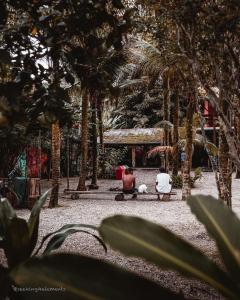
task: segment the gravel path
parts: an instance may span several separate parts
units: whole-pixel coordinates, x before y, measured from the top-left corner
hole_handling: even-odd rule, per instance
[[[142,196],[138,199],[121,202],[114,201],[112,195],[86,196],[85,199],[77,200],[72,200],[66,196],[62,196],[60,200],[61,207],[54,209],[43,209],[41,214],[40,231],[41,237],[67,223],[83,223],[95,225],[99,225],[102,219],[115,214],[134,215],[150,220],[163,225],[199,248],[206,254],[217,262],[219,259],[214,242],[208,236],[204,228],[191,213],[189,208],[185,202],[181,201],[181,191],[178,190],[178,195],[169,202],[158,202],[154,196]],[[211,288],[193,280],[186,279],[174,272],[161,270],[153,265],[136,258],[127,258],[117,252],[110,249],[106,255],[96,241],[90,237],[82,234],[76,234],[66,240],[60,251],[81,253],[83,254],[100,258],[109,261],[138,273],[176,291],[182,291],[187,298],[208,299],[223,299]],[[192,192],[194,194],[217,195],[213,173],[204,173],[203,177]],[[136,171],[137,185],[144,183],[148,186],[148,191],[154,191],[154,184],[156,173],[153,169],[148,171]],[[238,192],[240,181],[235,179],[233,181],[233,210],[240,216],[240,196]],[[100,190],[107,190],[111,187],[120,187],[122,182],[111,180],[99,180]],[[29,210],[19,210],[17,214],[25,219],[29,216]],[[75,188],[77,184],[77,178],[72,178],[70,182],[71,188]],[[62,179],[61,190],[66,187],[66,182]],[[46,181],[44,184],[45,188],[50,183]]]

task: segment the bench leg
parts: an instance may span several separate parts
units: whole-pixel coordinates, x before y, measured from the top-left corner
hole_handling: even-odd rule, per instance
[[[162,198],[163,201],[170,201],[170,195],[168,194],[164,194]]]
[[[133,193],[132,199],[136,199],[137,198],[137,194],[135,193]]]
[[[124,195],[122,192],[121,194],[117,194],[115,197],[115,201],[124,201]]]

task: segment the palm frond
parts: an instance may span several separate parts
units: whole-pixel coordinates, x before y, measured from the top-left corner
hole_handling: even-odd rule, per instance
[[[120,89],[131,88],[142,86],[143,86],[147,84],[148,84],[148,77],[143,77],[139,79],[129,79],[125,81],[120,85],[118,86]]]
[[[211,155],[214,156],[218,156],[218,151],[219,151],[218,147],[214,144],[208,141],[207,140],[206,147]]]
[[[172,154],[174,149],[173,147],[169,146],[159,146],[152,148],[147,154],[148,158],[156,157],[156,156],[161,154],[162,153],[168,153]]]
[[[162,74],[170,70],[174,69],[176,73],[178,66],[182,67],[184,63],[186,66],[187,62],[186,57],[180,53],[177,52],[176,49],[172,49],[171,46],[163,51],[160,51],[155,47],[149,43],[143,40],[136,42],[133,47],[129,51],[131,54],[132,60],[135,55],[138,59],[138,63],[141,64],[143,74],[151,75]]]
[[[214,144],[207,140],[206,142],[204,138],[201,134],[196,134],[194,141],[195,144],[198,144],[204,147],[209,151],[210,155],[215,156],[219,155],[218,154],[218,147]]]
[[[119,67],[114,78],[113,86],[118,86],[122,84],[125,80],[134,78],[134,74],[135,74],[138,67],[138,65],[133,63],[129,63],[124,65],[120,67]]]
[[[163,120],[159,122],[154,125],[154,127],[158,127],[162,128],[167,127],[169,129],[173,128],[174,124],[173,126],[173,122],[172,124],[171,122],[166,120]]]

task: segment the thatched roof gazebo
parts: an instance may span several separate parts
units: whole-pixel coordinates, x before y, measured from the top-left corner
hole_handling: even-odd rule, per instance
[[[164,132],[162,128],[136,128],[132,129],[119,129],[106,131],[104,134],[104,144],[113,145],[113,144],[132,145],[154,144],[154,145],[158,144],[162,144]]]
[[[132,166],[135,167],[136,165],[136,146],[145,146],[149,145],[152,146],[156,146],[163,145],[164,131],[162,128],[135,128],[133,129],[118,129],[106,131],[104,134],[104,146],[113,146],[122,145],[130,147],[132,155],[131,154]]]

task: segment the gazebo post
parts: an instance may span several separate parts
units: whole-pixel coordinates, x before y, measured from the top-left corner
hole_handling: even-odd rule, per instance
[[[131,148],[132,152],[132,167],[135,168],[136,164],[136,146],[132,146]]]
[[[143,156],[142,158],[143,166],[144,167],[145,167],[147,163],[146,151],[145,146],[145,145],[142,146],[143,152],[142,151]]]

